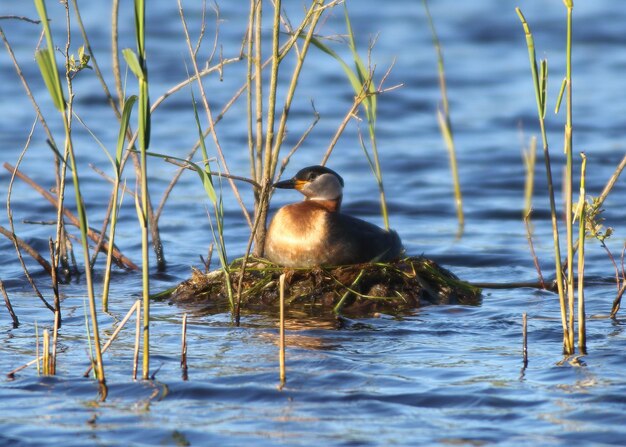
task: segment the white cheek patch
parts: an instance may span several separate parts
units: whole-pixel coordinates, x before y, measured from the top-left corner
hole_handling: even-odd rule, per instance
[[[342,187],[340,182],[336,176],[329,174],[323,174],[310,183],[304,186],[301,191],[309,200],[339,200],[342,196]]]

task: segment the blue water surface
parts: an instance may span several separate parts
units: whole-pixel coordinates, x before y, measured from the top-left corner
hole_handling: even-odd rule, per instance
[[[589,239],[586,249],[588,356],[566,359],[562,357],[561,319],[556,294],[532,288],[485,289],[481,306],[427,306],[400,317],[381,315],[348,321],[293,315],[287,321],[287,383],[279,389],[277,323],[275,316],[246,314],[237,328],[228,314],[210,315],[156,301],[151,307],[152,381],[133,381],[134,318],[104,356],[109,396],[101,403],[95,380],[82,377],[90,362],[85,328],[86,290],[82,276],[61,287],[63,323],[59,336],[58,375],[40,377],[34,365],[8,378],[4,374],[36,358],[35,333],[52,328],[52,316],[29,287],[10,240],[1,238],[0,274],[21,324],[14,330],[7,311],[0,312],[0,445],[133,446],[153,445],[382,446],[395,445],[532,446],[623,445],[626,438],[626,340],[623,320],[607,318],[617,291],[614,266],[599,242]],[[422,2],[362,0],[347,2],[357,45],[365,60],[369,43],[376,41],[370,58],[378,80],[392,67],[384,86],[397,87],[378,97],[377,135],[391,222],[411,255],[425,254],[472,283],[536,281],[537,274],[528,245],[523,218],[525,174],[522,150],[539,131],[525,37],[514,7],[521,7],[535,35],[537,57],[549,59],[547,127],[559,204],[563,166],[564,109],[553,113],[565,68],[566,9],[561,2],[483,0],[468,2],[433,0],[430,6],[442,45],[466,222],[460,239],[447,154],[436,120],[440,99],[436,56]],[[597,197],[625,154],[623,133],[626,126],[626,13],[609,0],[575,3],[573,44],[575,188],[577,192],[581,151],[587,155],[587,193]],[[287,177],[305,165],[318,164],[350,106],[355,95],[338,61],[311,47],[291,108],[284,157],[319,114],[320,120],[285,170]],[[156,292],[183,282],[207,254],[211,243],[210,206],[197,175],[185,171],[163,207],[160,224],[167,268],[159,273],[152,258],[151,288]],[[93,71],[83,71],[74,78],[75,111],[91,132],[74,119],[74,141],[90,226],[100,229],[111,189],[90,163],[112,176],[110,161],[90,132],[112,153],[119,127]],[[24,147],[28,148],[19,168],[47,190],[54,187],[53,154],[6,48],[0,54],[0,142],[4,162],[15,165]],[[147,47],[151,100],[155,101],[192,72],[176,1],[151,1],[147,10]],[[344,210],[382,226],[376,183],[359,143],[359,132],[368,137],[366,123],[352,120],[327,163],[345,178]],[[152,115],[151,151],[185,158],[198,138],[189,87],[169,96]],[[40,26],[5,18],[0,25],[58,145],[63,145],[63,126],[38,73],[33,53],[40,43]],[[49,238],[54,236],[55,207],[18,179],[12,186],[11,203],[16,235],[47,254]],[[212,62],[239,57],[248,17],[247,2],[218,2],[220,18],[208,4],[205,39],[198,60],[203,67],[213,50],[217,22],[220,32]],[[231,173],[249,177],[245,94],[215,127]],[[538,150],[532,223],[534,247],[545,278],[553,277],[552,233],[541,144]],[[77,2],[98,63],[111,90],[110,2]],[[107,339],[141,293],[141,273],[114,269],[109,314],[99,314],[102,337]],[[208,76],[203,84],[215,117],[245,81],[246,61],[227,63],[221,75]],[[620,178],[604,204],[604,225],[616,229],[606,244],[619,268],[624,239],[626,185]],[[225,238],[230,258],[245,252],[250,230],[228,185],[224,182]],[[139,264],[141,244],[133,197],[125,193],[115,244],[130,258]],[[342,5],[324,17],[319,33],[337,53],[350,62]],[[152,200],[158,205],[178,167],[153,157],[149,161]],[[47,2],[59,61],[65,48],[65,9],[57,2]],[[120,2],[120,48],[134,48],[132,4]],[[5,1],[0,6],[0,16],[37,17],[31,2]],[[183,3],[192,40],[200,35],[202,1]],[[180,364],[181,320],[188,311],[188,380],[183,380]],[[26,262],[46,299],[51,300],[50,279],[27,257]],[[522,313],[528,313],[529,365],[522,370]],[[271,209],[301,199],[295,192],[283,191],[273,196]],[[295,61],[286,59],[277,94],[281,102]],[[301,3],[282,2],[294,26],[302,16]],[[136,81],[122,61],[126,94],[136,93]],[[73,31],[70,53],[83,45],[71,7]],[[271,4],[266,3],[264,34],[269,52]],[[11,174],[1,170],[0,196],[7,197]],[[246,184],[239,185],[247,210],[252,208],[252,193]],[[97,297],[102,290],[102,261],[95,268]],[[126,172],[127,186],[133,190],[136,181],[129,167]],[[68,208],[75,209],[71,186],[65,195]],[[215,142],[207,137],[208,151],[216,157]],[[198,103],[202,126],[207,127],[202,104]]]

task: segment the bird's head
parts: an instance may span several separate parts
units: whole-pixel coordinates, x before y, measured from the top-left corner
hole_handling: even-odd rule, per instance
[[[295,189],[303,194],[307,200],[332,201],[341,201],[344,183],[343,179],[335,171],[323,166],[316,165],[304,168],[297,172],[293,178],[275,183],[274,188],[291,189]]]

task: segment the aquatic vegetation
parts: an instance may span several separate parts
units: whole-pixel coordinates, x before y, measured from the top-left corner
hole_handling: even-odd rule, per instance
[[[454,304],[477,305],[481,299],[481,289],[457,278],[450,272],[425,257],[411,257],[392,262],[349,265],[332,268],[302,269],[289,269],[285,281],[285,301],[289,309],[317,313],[335,313],[357,316],[371,315],[376,312],[398,313],[409,312],[421,306],[433,304]],[[280,296],[279,278],[284,272],[283,268],[260,258],[243,269],[243,259],[236,259],[228,269],[236,280],[243,278],[242,304],[248,312],[277,310]],[[215,313],[227,311],[227,294],[223,270],[216,270],[207,274],[194,269],[190,279],[169,290],[154,296],[155,299],[166,299],[187,308]]]
[[[599,205],[610,191],[624,166],[624,161],[619,165],[602,193],[602,200],[591,199],[591,204],[587,202],[585,185],[586,155],[581,153],[580,191],[578,205],[574,207],[573,194],[573,172],[574,168],[572,134],[573,130],[572,105],[572,40],[573,0],[563,0],[568,14],[566,20],[567,25],[565,59],[565,75],[556,101],[555,114],[559,112],[564,94],[566,101],[566,113],[564,127],[565,172],[563,181],[565,241],[566,259],[562,260],[558,220],[552,175],[552,169],[546,127],[548,64],[546,59],[537,64],[534,39],[527,21],[518,7],[516,11],[524,29],[530,62],[531,74],[534,87],[547,176],[548,194],[550,205],[553,234],[556,281],[559,297],[563,335],[563,350],[565,355],[573,355],[575,351],[575,322],[578,321],[578,349],[580,354],[586,354],[586,322],[584,297],[585,239],[598,233],[593,228],[598,228],[594,223]],[[574,222],[578,223],[578,238],[574,238]],[[577,261],[577,277],[574,276],[574,265]],[[578,258],[573,257],[578,249]],[[608,229],[607,238],[612,232]],[[529,209],[527,192],[527,211]],[[577,316],[575,311],[577,299]]]
[[[69,58],[66,64],[67,98],[66,102],[56,65],[55,49],[51,33],[45,4],[43,0],[34,0],[38,11],[46,38],[47,48],[36,53],[36,57],[41,73],[55,106],[61,112],[65,135],[64,158],[66,162],[69,158],[78,213],[81,241],[85,264],[85,274],[94,344],[97,377],[102,386],[102,394],[106,396],[104,367],[102,358],[92,274],[90,267],[89,248],[87,240],[88,225],[86,211],[81,192],[79,176],[79,170],[76,160],[71,131],[73,114],[73,108],[72,73]],[[58,209],[62,209],[63,201],[63,194],[59,194]],[[66,164],[64,163],[63,174],[64,178]],[[44,370],[44,374],[50,370],[46,367]],[[60,228],[61,223],[57,221],[57,227]],[[70,57],[66,51],[66,58]]]

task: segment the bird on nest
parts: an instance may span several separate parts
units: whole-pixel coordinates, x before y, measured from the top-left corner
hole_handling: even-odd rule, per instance
[[[287,205],[279,209],[269,225],[264,248],[265,257],[278,265],[295,268],[307,268],[319,266],[334,266],[372,262],[384,262],[394,260],[400,257],[404,250],[398,234],[392,230],[388,231],[368,222],[340,212],[344,182],[341,176],[332,170],[323,166],[310,166],[300,170],[293,178],[275,183],[274,188],[295,189],[305,196],[303,201]]]

